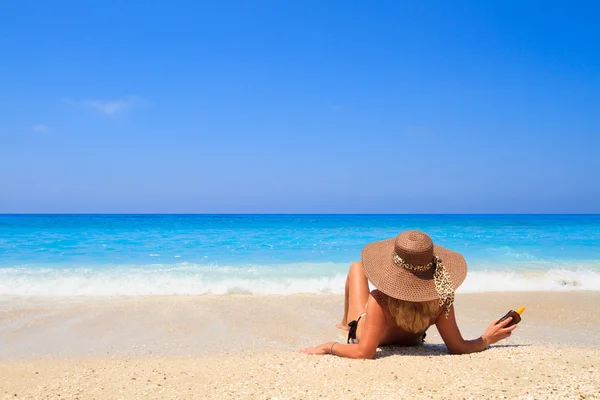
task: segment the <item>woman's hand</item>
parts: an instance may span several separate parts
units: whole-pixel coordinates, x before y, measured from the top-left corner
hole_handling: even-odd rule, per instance
[[[299,350],[299,352],[306,354],[313,355],[323,355],[330,354],[330,350],[331,346],[334,342],[329,342],[323,344]]]
[[[500,323],[497,322],[500,320],[495,320],[490,324],[485,332],[482,336],[485,344],[489,345],[493,344],[510,336],[513,330],[517,328],[516,324],[509,327],[505,327],[512,321],[512,317],[510,317]]]

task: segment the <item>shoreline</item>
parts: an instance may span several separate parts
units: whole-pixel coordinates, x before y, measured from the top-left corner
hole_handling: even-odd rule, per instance
[[[216,277],[210,266],[186,262],[165,264],[157,260],[156,264],[139,265],[135,264],[129,265],[95,268],[66,266],[58,269],[31,266],[26,268],[0,267],[0,297],[12,296],[16,298],[39,297],[64,297],[167,296],[251,294],[256,295],[335,294],[343,294],[349,263],[301,263],[279,264],[275,270],[267,265],[262,266],[257,264],[222,266]],[[527,263],[504,263],[502,267],[493,264],[483,265],[470,261],[471,267],[466,279],[457,292],[461,294],[480,293],[556,291],[560,292],[583,291],[600,291],[600,265],[598,259],[584,263],[575,260],[570,265],[555,262],[550,265]],[[302,267],[320,271],[318,276],[297,273]],[[252,272],[261,270],[259,276]]]
[[[374,360],[352,360],[329,356],[307,356],[297,353],[298,348],[331,340],[343,341],[345,333],[333,327],[341,317],[343,296],[339,295],[244,295],[158,296],[110,298],[22,299],[0,297],[0,398],[166,398],[434,398],[600,398],[600,312],[597,308],[600,292],[513,292],[509,293],[456,294],[457,321],[465,339],[479,336],[490,322],[510,309],[526,305],[523,320],[512,337],[483,352],[469,355],[448,355],[435,327],[429,328],[426,345],[411,347],[386,347],[379,350]]]

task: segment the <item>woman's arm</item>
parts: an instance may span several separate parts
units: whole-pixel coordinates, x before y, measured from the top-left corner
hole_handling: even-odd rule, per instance
[[[359,343],[357,344],[345,344],[337,342],[328,342],[313,347],[301,349],[300,352],[311,355],[323,355],[330,354],[348,358],[361,359],[373,359],[377,346],[374,351],[370,351]]]
[[[329,342],[309,348],[301,349],[300,352],[307,354],[315,354],[322,355],[330,353],[342,357],[362,359],[372,359],[375,354],[381,338],[385,324],[385,317],[383,311],[375,299],[370,294],[367,304],[367,313],[360,321],[364,320],[363,326],[361,332],[360,342],[357,344],[345,344],[333,342]]]
[[[518,326],[516,325],[506,328],[506,326],[512,319],[511,317],[497,325],[497,320],[492,322],[482,336],[473,340],[467,340],[463,339],[455,319],[454,306],[452,306],[450,310],[448,318],[443,314],[437,319],[436,326],[450,353],[453,354],[466,354],[485,350],[488,346],[497,342],[510,336],[512,331]]]

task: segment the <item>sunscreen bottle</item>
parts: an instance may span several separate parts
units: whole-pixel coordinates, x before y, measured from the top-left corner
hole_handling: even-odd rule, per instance
[[[511,310],[498,321],[498,323],[500,323],[510,317],[512,317],[512,320],[505,326],[508,327],[517,324],[521,321],[521,315],[525,309],[525,307],[521,307],[515,311]]]

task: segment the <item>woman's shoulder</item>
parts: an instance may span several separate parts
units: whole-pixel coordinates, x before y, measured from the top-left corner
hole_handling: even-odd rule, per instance
[[[382,309],[388,308],[387,307],[387,295],[377,289],[370,291],[371,296],[376,300],[376,301]]]

